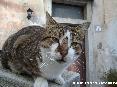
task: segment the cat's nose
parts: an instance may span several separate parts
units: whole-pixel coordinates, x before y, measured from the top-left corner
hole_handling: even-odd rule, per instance
[[[66,49],[63,47],[59,47],[59,55],[60,53],[58,60],[57,58],[57,62],[61,63],[66,62],[66,58],[65,60],[67,53],[68,55],[68,48]]]
[[[69,50],[68,45],[67,43],[62,43],[64,44],[59,45],[59,51],[62,57],[65,57],[68,53],[68,48]]]
[[[68,53],[68,47],[62,46],[60,46],[59,49],[60,54],[62,57],[63,59]]]
[[[66,50],[61,51],[60,53],[62,56],[63,59],[68,53],[68,51]]]

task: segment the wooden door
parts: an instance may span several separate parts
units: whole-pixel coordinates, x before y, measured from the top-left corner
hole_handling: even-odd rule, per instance
[[[62,23],[66,23],[64,24],[71,23],[67,25],[74,27],[77,26],[78,22],[80,23],[79,20],[83,20],[84,18],[84,7],[77,5],[67,4],[69,3],[65,4],[67,3],[60,3],[54,2],[52,5],[52,15],[57,22]],[[80,57],[71,65],[70,66],[68,69],[69,71],[73,71],[79,73],[80,75],[80,82],[85,82],[86,80],[86,64],[85,49],[85,44],[83,47],[83,51]],[[87,85],[84,84],[80,85],[80,87],[87,87],[85,86]],[[85,38],[84,40],[84,45],[85,43]],[[76,22],[77,19],[77,24]],[[79,83],[79,78],[78,81]],[[52,0],[54,1],[56,0]]]
[[[79,73],[80,75],[80,82],[84,82],[82,83],[86,82],[86,61],[85,50],[85,46],[84,44],[83,50],[80,57],[78,58],[77,59],[73,64],[68,67],[69,72],[70,71],[73,71]],[[80,87],[86,87],[86,85],[85,84],[81,84]],[[85,44],[85,40],[84,38],[84,42]],[[77,82],[77,81],[76,80],[76,82]]]

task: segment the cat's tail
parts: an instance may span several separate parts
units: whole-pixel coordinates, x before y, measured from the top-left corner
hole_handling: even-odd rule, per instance
[[[48,87],[48,83],[47,80],[42,77],[38,77],[35,79],[34,86],[32,87]]]
[[[10,67],[8,65],[8,57],[10,57],[8,53],[3,51],[4,50],[0,50],[0,61],[2,65],[2,67],[6,69],[10,69]]]
[[[2,54],[3,53],[2,50],[0,50],[0,60],[1,62]]]

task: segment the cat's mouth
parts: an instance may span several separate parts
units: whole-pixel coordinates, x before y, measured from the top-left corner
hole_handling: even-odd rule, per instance
[[[60,59],[55,60],[59,63],[65,63],[66,61],[65,62],[64,58]]]

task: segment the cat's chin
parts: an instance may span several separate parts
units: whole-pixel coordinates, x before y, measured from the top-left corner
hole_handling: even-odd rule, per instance
[[[57,59],[55,60],[59,63],[66,63],[66,60],[62,59]]]

